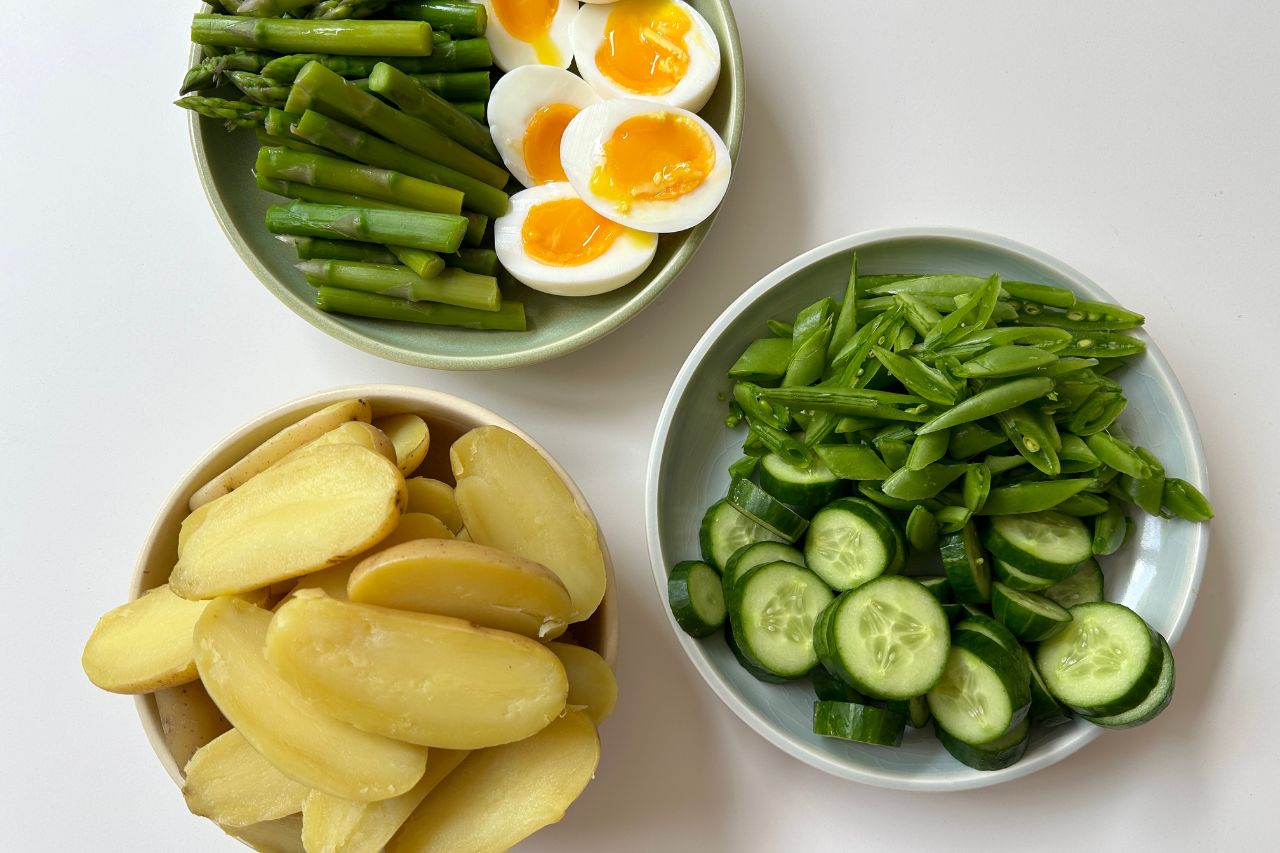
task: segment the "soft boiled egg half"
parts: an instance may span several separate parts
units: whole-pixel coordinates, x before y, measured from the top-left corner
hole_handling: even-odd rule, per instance
[[[721,58],[718,40],[705,19],[683,0],[619,0],[615,3],[583,6],[569,29],[579,74],[605,98],[640,98],[698,111],[706,104],[718,82]]]
[[[525,65],[504,74],[493,87],[488,106],[491,135],[506,167],[522,185],[528,187],[551,182],[565,182],[566,176],[561,161],[561,140],[565,127],[584,108],[598,102],[599,98],[587,83],[567,70],[543,65]]]
[[[583,202],[567,182],[541,184],[512,196],[509,212],[495,221],[495,247],[502,266],[519,281],[536,290],[560,296],[590,296],[616,289],[634,280],[648,267],[656,252],[658,240],[656,235],[635,230],[602,217]]]
[[[647,101],[619,99],[603,101],[582,110],[566,127],[561,144],[561,161],[570,184],[587,205],[605,218],[642,231],[669,233],[691,228],[710,216],[723,198],[729,184],[731,164],[727,147],[716,131],[693,112]]]
[[[495,64],[504,71],[531,64],[547,65],[563,69],[567,69],[573,58],[573,48],[569,33],[571,23],[578,12],[579,6],[577,0],[479,0],[486,7],[488,23],[485,35],[490,44]]]

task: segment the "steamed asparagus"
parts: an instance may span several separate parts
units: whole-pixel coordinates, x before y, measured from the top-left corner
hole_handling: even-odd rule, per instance
[[[239,101],[190,95],[174,101],[176,105],[196,112],[203,116],[225,120],[228,128],[260,126],[265,119],[267,108],[259,104],[247,101]]]
[[[456,190],[389,170],[381,169],[328,156],[299,152],[285,148],[265,147],[260,150],[255,166],[256,174],[268,178],[306,184],[311,186],[375,198],[411,208],[436,213],[460,214],[462,207],[463,194]]]
[[[440,274],[431,278],[422,278],[405,266],[334,260],[311,260],[300,262],[297,266],[306,276],[308,283],[318,287],[326,285],[420,302],[426,301],[490,311],[499,310],[501,299],[496,278],[472,274],[459,269],[444,270],[442,263]]]
[[[281,82],[291,82],[309,62],[315,61],[342,77],[353,79],[368,77],[375,65],[382,61],[410,74],[463,71],[477,69],[486,69],[492,65],[492,54],[486,39],[468,39],[434,44],[432,52],[429,56],[413,57],[387,56],[377,57],[342,55],[314,52],[296,52],[276,58],[263,69],[264,75]]]
[[[505,299],[498,311],[485,311],[427,302],[416,303],[390,297],[322,285],[317,291],[316,304],[323,311],[373,318],[487,330],[525,331],[527,327],[523,303]]]
[[[192,20],[191,41],[200,44],[266,50],[281,53],[320,53],[361,56],[429,56],[432,51],[431,27],[426,23],[412,21],[363,20],[318,22],[309,20],[197,14]]]
[[[462,216],[415,211],[386,210],[328,205],[295,201],[286,205],[275,205],[268,209],[266,219],[268,229],[273,233],[300,236],[346,239],[372,243],[400,245],[440,252],[454,252],[460,247],[467,222]]]
[[[396,2],[392,8],[391,18],[426,21],[433,29],[447,32],[455,38],[484,35],[487,25],[487,8],[477,3],[461,2],[454,0],[430,0],[430,2]]]
[[[378,63],[369,77],[370,90],[395,104],[408,115],[421,119],[473,152],[495,163],[502,163],[501,157],[486,126],[459,111],[445,99],[403,72],[386,63]]]

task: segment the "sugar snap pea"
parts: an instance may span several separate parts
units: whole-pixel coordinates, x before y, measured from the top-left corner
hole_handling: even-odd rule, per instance
[[[904,512],[908,513],[918,505],[919,501],[894,498],[885,494],[878,483],[874,481],[860,481],[857,485],[858,490],[861,495],[874,503],[896,512]]]
[[[1061,308],[1071,308],[1078,302],[1073,292],[1067,289],[1048,285],[1019,281],[1006,281],[1002,281],[1002,286],[1009,296],[1013,299]]]
[[[905,462],[905,467],[911,470],[920,470],[940,460],[946,455],[949,444],[949,434],[945,431],[938,431],[916,437],[912,443]]]
[[[1062,376],[1093,368],[1100,363],[1096,358],[1065,357],[1061,358],[1034,371],[1035,375],[1055,377]]]
[[[1110,555],[1120,548],[1125,538],[1127,515],[1123,504],[1113,500],[1108,502],[1108,507],[1103,513],[1095,516],[1093,524],[1092,552],[1098,556]]]
[[[1078,331],[1113,331],[1141,327],[1146,319],[1141,315],[1127,310],[1119,306],[1095,302],[1077,301],[1075,305],[1064,311],[1055,310],[1030,302],[1020,307],[1017,322],[1030,325],[1053,326]]]
[[[825,298],[802,310],[797,316],[793,328],[791,358],[781,384],[787,386],[806,386],[818,380],[822,375],[827,363],[827,351],[834,325],[834,302],[829,298]]]
[[[857,253],[854,251],[850,265],[850,269],[843,300],[840,305],[833,327],[829,343],[826,361],[829,369],[833,364],[835,355],[853,335],[857,327],[858,265]]]
[[[955,505],[945,505],[932,511],[939,526],[939,533],[944,534],[957,532],[964,528],[972,516],[971,512],[967,507]]]
[[[1054,380],[1047,377],[1027,377],[987,386],[974,395],[936,416],[917,429],[918,435],[968,423],[996,415],[1045,396],[1054,389]]]
[[[884,480],[892,473],[873,449],[864,445],[843,444],[845,445],[820,445],[814,449],[818,457],[827,468],[841,478],[849,480]]]
[[[767,323],[768,329],[773,336],[790,340],[793,334],[793,325],[779,320],[771,319]]]
[[[996,420],[1019,454],[1044,474],[1053,477],[1060,473],[1060,461],[1052,444],[1051,436],[1046,432],[1037,416],[1023,407],[1017,407],[995,415]]]
[[[1058,352],[1060,356],[1070,356],[1093,357],[1101,359],[1130,357],[1144,353],[1147,346],[1141,339],[1120,332],[1092,331],[1072,331],[1072,342]]]
[[[839,418],[834,429],[834,432],[842,435],[861,431],[874,428],[879,425],[878,419],[863,417],[846,416]]]
[[[863,366],[874,346],[886,346],[896,339],[897,324],[901,321],[903,309],[901,304],[896,304],[892,309],[876,317],[860,327],[832,359],[832,367],[841,368],[845,385],[852,385],[863,372]]]
[[[992,316],[1000,291],[1000,280],[998,276],[991,276],[984,285],[957,304],[956,310],[944,317],[926,336],[923,343],[925,349],[937,350],[961,341],[971,332],[984,328]]]
[[[904,319],[921,337],[926,336],[929,332],[943,317],[940,313],[920,299],[909,294],[897,294],[894,299],[902,306]]]
[[[1024,456],[1018,455],[1011,455],[1009,456],[987,456],[982,461],[985,466],[990,470],[993,476],[998,476],[1028,464],[1028,460]]]
[[[751,383],[743,382],[737,382],[733,389],[733,399],[750,422],[764,424],[780,430],[787,430],[790,426],[790,420],[775,409],[761,397],[761,388]]]
[[[987,283],[987,277],[945,274],[943,275],[924,275],[912,278],[873,284],[867,288],[866,292],[879,295],[894,295],[903,294],[953,297],[973,293]]]
[[[1138,454],[1133,446],[1126,441],[1106,431],[1091,434],[1085,442],[1102,463],[1120,472],[1136,479],[1143,480],[1153,476],[1154,472],[1149,464]]]
[[[1110,507],[1110,502],[1104,497],[1089,492],[1081,491],[1058,504],[1056,510],[1065,514],[1080,517],[1090,517],[1104,513]]]
[[[913,549],[920,552],[930,552],[937,546],[938,532],[938,522],[932,513],[923,506],[916,506],[911,511],[905,524],[904,531],[907,540]]]
[[[949,430],[949,455],[958,460],[964,460],[997,447],[1007,441],[1006,437],[1001,433],[994,432],[976,423],[966,423]]]
[[[749,478],[754,474],[759,461],[759,456],[744,455],[729,466],[728,471],[732,479]]]
[[[1019,345],[1006,345],[995,347],[961,364],[953,371],[954,375],[967,378],[1006,378],[1030,373],[1049,366],[1058,361],[1058,356],[1038,347]]]
[[[728,373],[728,377],[758,384],[779,382],[785,374],[791,355],[791,343],[788,339],[770,337],[753,341],[731,367]]]
[[[763,422],[749,422],[749,429],[756,438],[771,451],[779,455],[788,463],[794,466],[807,469],[812,464],[813,456],[809,447],[786,432]]]
[[[874,417],[884,420],[894,420],[920,423],[928,420],[929,416],[917,410],[928,405],[920,397],[865,389],[839,390],[816,387],[785,387],[774,389],[758,389],[756,393],[759,399],[795,409],[804,409],[835,414]]]
[[[1194,485],[1180,478],[1166,478],[1164,485],[1163,505],[1176,517],[1195,522],[1208,521],[1215,516],[1210,502]]]
[[[980,511],[984,505],[990,492],[992,481],[992,470],[984,463],[973,463],[968,466],[964,476],[962,491],[964,505],[972,512]]]
[[[885,495],[892,498],[904,500],[923,500],[934,497],[959,477],[963,476],[969,466],[961,464],[936,463],[919,470],[902,467],[885,480],[881,487]]]
[[[894,353],[881,346],[872,346],[872,352],[881,365],[910,391],[928,401],[942,405],[953,405],[956,401],[956,390],[940,371],[925,365],[922,361]]]
[[[1151,475],[1143,480],[1126,475],[1122,475],[1117,478],[1117,486],[1128,498],[1133,503],[1137,505],[1150,515],[1157,516],[1162,515],[1165,478],[1165,469],[1157,457],[1145,448],[1134,446],[1134,451],[1142,461],[1146,463],[1151,471]]]
[[[897,438],[885,437],[874,440],[874,445],[888,467],[892,470],[897,470],[904,467],[910,450],[910,444],[905,440]]]
[[[1090,435],[1103,431],[1112,425],[1127,406],[1127,400],[1121,393],[1099,389],[1088,397],[1073,414],[1068,423],[1069,430],[1080,436]]]
[[[1072,343],[1073,337],[1069,331],[1052,327],[1015,326],[989,328],[973,332],[961,343],[939,350],[937,355],[950,355],[962,358],[970,358],[994,346],[1011,345],[1021,345],[1034,346],[1049,352],[1057,353]]]
[[[1006,515],[1036,512],[1052,509],[1071,497],[1083,491],[1090,481],[1086,479],[1064,479],[1021,482],[992,488],[979,515]]]

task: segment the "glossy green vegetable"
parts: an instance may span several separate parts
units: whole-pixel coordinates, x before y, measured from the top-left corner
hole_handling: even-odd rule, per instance
[[[1045,396],[1053,390],[1055,381],[1046,377],[1028,377],[986,387],[972,396],[931,419],[916,431],[922,434],[969,423],[1005,412],[1031,401]]]

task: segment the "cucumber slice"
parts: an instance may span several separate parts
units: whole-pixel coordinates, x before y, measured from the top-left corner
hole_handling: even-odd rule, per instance
[[[805,567],[804,555],[792,546],[777,542],[770,541],[753,543],[737,550],[727,563],[721,576],[726,601],[729,600],[733,586],[740,577],[752,568],[772,562],[782,561]]]
[[[943,728],[953,737],[965,743],[974,744],[988,743],[1004,735],[1015,723],[1015,714],[1018,710],[1006,686],[1006,678],[979,655],[966,648],[952,645],[942,679],[928,693],[926,698],[936,726]]]
[[[954,603],[954,593],[947,578],[943,576],[918,576],[913,578],[928,590],[942,605]]]
[[[800,538],[808,526],[808,521],[749,480],[740,478],[733,481],[728,496],[729,503],[747,517],[787,542],[793,542]]]
[[[781,537],[762,527],[741,513],[726,500],[722,500],[710,506],[701,523],[699,533],[700,548],[704,560],[718,570],[723,570],[734,553],[743,546],[760,541],[781,541]]]
[[[1042,594],[1065,608],[1069,609],[1077,604],[1100,602],[1104,600],[1104,577],[1096,560],[1089,559],[1077,571],[1066,579],[1046,588]]]
[[[835,596],[818,576],[804,568],[782,561],[755,567],[741,576],[734,587],[730,604],[731,622],[737,644],[746,657],[774,675],[784,678],[796,678],[806,675],[819,662],[814,649],[814,624]]]
[[[951,755],[967,766],[982,771],[993,771],[1007,768],[1022,758],[1029,742],[1031,726],[1029,719],[1022,722],[1000,737],[986,744],[976,745],[965,743],[952,735],[935,721],[935,732],[939,740]]]
[[[1082,563],[1092,556],[1092,537],[1087,527],[1079,518],[1052,511],[992,517],[985,543],[996,558],[1028,574],[1056,581],[1066,578]]]
[[[1019,720],[1030,701],[1030,671],[1021,653],[1023,647],[1009,632],[992,619],[980,622],[972,617],[955,626],[951,644],[961,646],[977,654],[1005,679],[1005,686],[1014,708],[1014,723]],[[996,638],[1002,636],[1013,642],[1009,645]]]
[[[764,490],[782,502],[799,505],[823,505],[840,496],[844,482],[825,465],[821,458],[815,459],[810,468],[804,469],[791,465],[775,453],[764,456],[759,466],[760,483]]]
[[[819,658],[827,669],[866,695],[880,699],[907,699],[924,694],[939,680],[946,663],[950,640],[949,624],[941,606],[931,593],[912,579],[895,576],[877,578],[841,595],[822,616],[814,631],[814,644]]]
[[[905,718],[886,709],[857,703],[821,700],[814,703],[813,730],[816,734],[826,737],[833,737],[867,744],[897,747],[901,745],[906,725]]]
[[[1120,604],[1100,602],[1076,605],[1069,611],[1073,621],[1057,634],[1039,645],[1034,660],[1051,695],[1085,716],[1114,716],[1133,709],[1147,697],[1159,679],[1162,661],[1158,635],[1132,610]]]
[[[939,548],[945,573],[954,593],[956,601],[962,603],[980,603],[989,601],[991,580],[989,560],[980,543],[975,524],[969,520],[960,531],[940,537]]]
[[[866,704],[872,701],[826,670],[824,666],[820,665],[811,670],[809,676],[817,700],[848,702],[853,702],[861,704]]]
[[[852,589],[885,573],[896,561],[898,544],[893,523],[873,504],[856,498],[843,498],[829,504],[813,516],[805,542],[804,552],[807,565],[835,590]]]
[[[909,725],[914,728],[924,728],[932,719],[928,706],[926,698],[922,695],[906,700],[891,700],[885,703],[886,709],[905,717]]]
[[[740,666],[756,679],[763,682],[777,684],[786,683],[789,679],[781,678],[770,673],[744,654],[734,638],[731,620],[725,624],[724,636],[727,644]]]
[[[1004,625],[994,618],[971,608],[967,614],[966,618],[956,625],[954,631],[974,631],[984,635],[993,640],[1011,654],[1015,655],[1022,647],[1021,641]]]
[[[993,560],[994,573],[997,578],[1011,588],[1024,591],[1034,591],[1046,589],[1056,583],[1051,579],[1041,578],[1027,573],[998,559]]]
[[[1019,652],[1030,673],[1030,684],[1031,701],[1029,712],[1030,721],[1038,726],[1051,727],[1069,722],[1071,718],[1071,711],[1056,700],[1049,692],[1038,670],[1024,646]]]
[[[1173,654],[1163,636],[1159,636],[1159,643],[1162,655],[1162,661],[1160,673],[1157,683],[1145,700],[1129,711],[1110,716],[1085,717],[1093,724],[1108,728],[1131,728],[1150,721],[1160,714],[1171,703],[1175,682],[1175,670]]]
[[[1072,619],[1070,613],[1054,601],[1031,592],[1021,592],[999,582],[993,584],[992,607],[995,617],[1019,638],[1030,643],[1047,639],[1063,629]]]
[[[700,561],[685,561],[674,566],[668,580],[668,592],[669,604],[677,622],[685,632],[694,637],[704,637],[713,633],[724,624],[726,616],[726,606],[720,578],[712,567]]]

